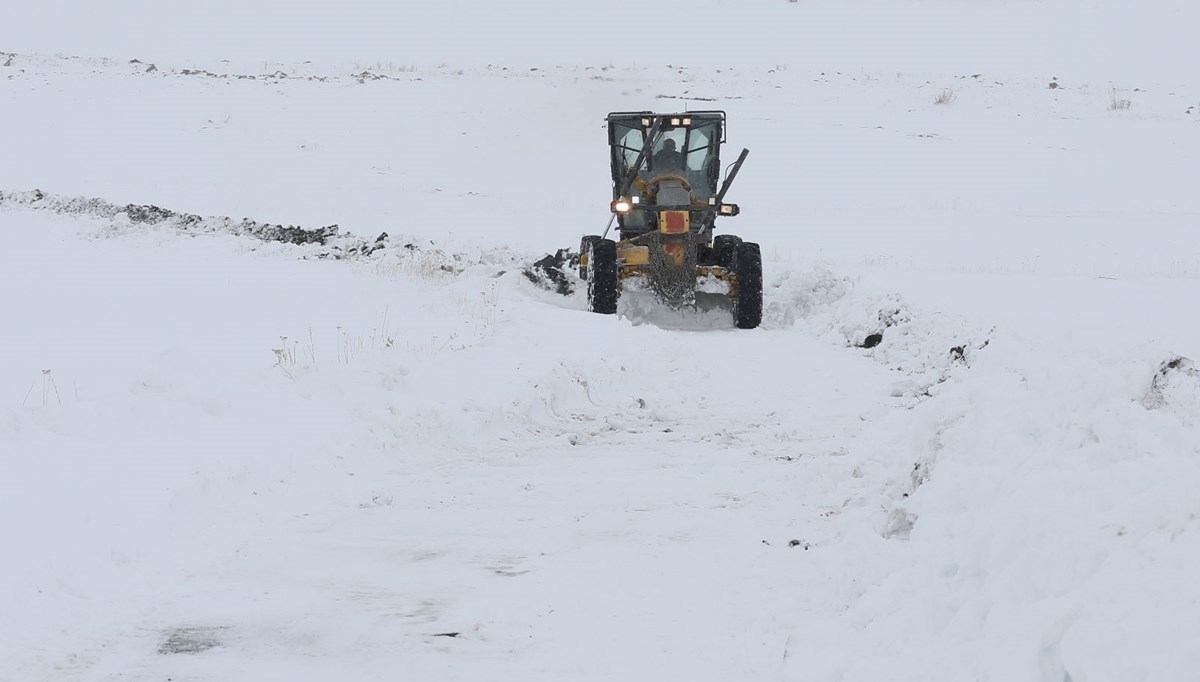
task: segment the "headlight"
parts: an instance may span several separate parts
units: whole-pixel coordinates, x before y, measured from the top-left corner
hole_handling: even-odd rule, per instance
[[[721,204],[719,208],[719,214],[725,216],[736,216],[739,214],[740,210],[737,204]]]
[[[672,118],[671,121],[671,125],[674,126],[679,126],[680,124],[680,119],[678,118]]]
[[[632,203],[637,206],[640,202],[640,196],[633,196],[632,199]]]
[[[629,200],[623,199],[619,199],[613,201],[610,207],[613,212],[623,215],[629,213],[632,209],[632,204]]]

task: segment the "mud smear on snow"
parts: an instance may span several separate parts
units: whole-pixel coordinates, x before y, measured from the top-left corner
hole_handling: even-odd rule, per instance
[[[166,225],[184,232],[224,233],[255,238],[261,241],[305,245],[314,244],[331,247],[327,255],[336,258],[359,255],[368,255],[387,246],[388,234],[383,232],[373,242],[341,234],[337,224],[316,228],[265,223],[245,218],[239,221],[226,216],[206,217],[172,210],[154,205],[125,204],[118,205],[99,198],[67,197],[49,195],[39,190],[23,192],[9,192],[0,190],[0,206],[22,207],[62,214],[78,215],[107,220],[115,220],[122,216],[132,225]]]
[[[572,273],[568,275],[568,270],[573,270],[579,265],[579,253],[566,249],[560,249],[554,254],[549,254],[531,264],[522,271],[524,276],[531,282],[540,287],[563,296],[570,296],[576,291],[576,283],[581,281]]]
[[[227,628],[219,627],[180,627],[169,632],[166,638],[157,649],[157,653],[161,655],[186,654],[197,654],[222,646],[222,641],[220,634]]]
[[[1183,356],[1173,356],[1163,361],[1155,372],[1149,388],[1139,401],[1146,409],[1166,411],[1176,415],[1186,424],[1190,424],[1196,419],[1197,407],[1200,403],[1200,372],[1191,359]]]
[[[691,101],[714,102],[732,100],[737,100],[744,99],[740,96],[729,96],[713,97],[682,95],[677,95],[659,94],[654,98],[659,99],[680,100]]]
[[[404,273],[428,279],[459,275],[473,267],[487,267],[497,276],[504,274],[507,268],[529,262],[529,258],[512,252],[503,247],[471,253],[455,253],[440,248],[432,241],[408,237],[394,237],[383,231],[373,240],[342,232],[337,224],[312,228],[263,222],[247,218],[239,220],[226,216],[202,216],[149,204],[117,204],[100,198],[60,196],[35,189],[28,191],[0,191],[0,208],[26,209],[91,218],[110,223],[110,234],[118,236],[139,227],[162,227],[188,234],[224,234],[247,237],[267,243],[278,243],[310,248],[300,257],[337,260],[364,260],[377,262],[384,273]]]
[[[336,224],[312,228],[263,222],[246,218],[239,220],[224,216],[202,216],[149,204],[117,204],[101,198],[54,195],[36,189],[27,191],[0,191],[0,208],[25,209],[92,218],[110,223],[111,234],[118,236],[138,227],[162,227],[190,234],[225,234],[248,237],[267,243],[278,243],[313,248],[303,254],[302,258],[369,261],[377,264],[383,274],[406,274],[425,279],[456,277],[473,268],[483,268],[493,277],[503,276],[510,270],[520,270],[524,277],[540,288],[565,297],[571,297],[583,283],[576,274],[580,255],[572,249],[560,249],[537,260],[501,246],[465,252],[445,251],[432,241],[408,237],[394,237],[383,231],[373,240],[342,232]]]

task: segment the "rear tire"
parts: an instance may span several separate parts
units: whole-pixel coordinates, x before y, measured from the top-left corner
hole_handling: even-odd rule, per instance
[[[582,238],[579,252],[580,256],[579,273],[580,278],[586,281],[588,277],[588,267],[584,262],[584,257],[588,255],[590,249],[593,244],[602,238],[597,235],[587,235]]]
[[[606,239],[598,239],[590,245],[588,272],[588,298],[590,311],[601,314],[615,314],[620,291],[618,258],[616,242]]]
[[[715,264],[718,266],[729,269],[734,267],[735,254],[737,246],[742,243],[741,238],[733,235],[717,235],[713,241],[713,252]]]
[[[736,327],[740,329],[753,329],[760,325],[762,316],[763,298],[762,264],[760,247],[757,243],[744,242],[738,244],[734,256],[734,264],[736,291],[734,302],[734,319]]]

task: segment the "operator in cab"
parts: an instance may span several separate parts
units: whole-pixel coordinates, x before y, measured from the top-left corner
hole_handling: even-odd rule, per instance
[[[683,154],[676,149],[676,142],[669,138],[664,141],[663,147],[653,155],[653,169],[655,173],[667,171],[681,171],[683,168]]]

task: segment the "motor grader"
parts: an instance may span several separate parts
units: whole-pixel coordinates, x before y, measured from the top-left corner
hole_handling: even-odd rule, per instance
[[[759,245],[731,235],[713,235],[716,218],[738,216],[739,207],[723,200],[749,152],[744,148],[722,177],[721,148],[725,141],[725,113],[721,111],[695,111],[686,113],[616,112],[607,116],[613,191],[610,209],[613,215],[605,234],[584,236],[580,246],[579,275],[587,281],[589,308],[595,313],[614,314],[623,290],[634,285],[652,290],[660,301],[672,308],[711,305],[714,299],[731,307],[735,326],[746,330],[760,325],[762,314],[762,265]],[[615,220],[619,238],[607,238]]]

